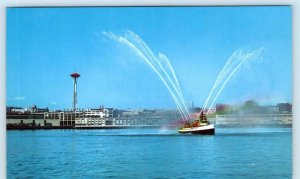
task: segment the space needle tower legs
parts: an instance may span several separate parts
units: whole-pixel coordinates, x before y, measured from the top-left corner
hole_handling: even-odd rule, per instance
[[[73,97],[73,109],[74,113],[76,111],[77,99],[77,80],[80,76],[80,73],[79,75],[76,71],[74,74],[73,72],[70,76],[73,78],[74,82],[74,86]]]

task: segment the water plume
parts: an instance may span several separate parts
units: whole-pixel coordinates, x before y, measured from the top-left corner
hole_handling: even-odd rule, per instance
[[[184,111],[182,112],[187,116],[184,116],[189,118],[189,113],[185,103],[183,97],[176,75],[172,66],[168,58],[163,53],[159,53],[159,58],[157,58],[146,43],[137,35],[131,31],[127,31],[126,38],[128,39],[138,47],[148,58],[152,63],[153,66],[160,71],[161,71],[161,75],[165,78],[174,91],[173,91],[176,95],[180,104]],[[167,71],[169,68],[169,72]],[[162,65],[165,64],[165,66]]]
[[[127,31],[127,32],[124,36],[120,36],[115,34],[111,32],[102,32],[102,34],[119,43],[126,46],[148,65],[158,76],[165,86],[169,92],[176,105],[179,112],[184,121],[189,121],[191,117],[187,108],[184,100],[182,91],[179,84],[176,74],[169,60],[165,54],[160,53],[156,56],[149,47],[138,35],[131,31]],[[225,87],[228,82],[237,71],[242,65],[246,61],[260,56],[264,48],[260,48],[260,49],[247,52],[243,50],[239,49],[235,51],[230,57],[220,72],[208,96],[207,97],[201,110],[201,112],[208,107],[207,113],[209,113],[213,105],[220,94]]]
[[[222,80],[228,71],[230,66],[232,66],[232,60],[236,57],[238,52],[240,51],[238,50],[234,52],[228,60],[222,69],[217,78],[207,98],[206,99],[201,111],[202,112],[207,106],[211,96],[216,88]]]
[[[125,45],[131,49],[139,58],[146,62],[146,63],[158,76],[165,86],[169,92],[175,103],[182,117],[186,121],[188,121],[190,117],[186,106],[184,102],[182,92],[177,79],[176,75],[172,66],[168,58],[164,54],[160,53],[157,58],[145,42],[137,35],[130,31],[128,31],[126,35],[122,37],[110,32],[101,32],[106,36],[116,41],[121,44]]]
[[[207,113],[209,113],[213,105],[220,94],[228,82],[231,78],[241,66],[242,64],[248,60],[258,58],[262,53],[264,49],[265,48],[258,48],[260,49],[249,52],[244,52],[240,50],[239,51],[235,51],[234,53],[229,59],[220,73],[218,77],[214,86],[211,91],[210,94],[215,90],[215,86],[216,86],[222,82],[222,84],[218,91],[214,97],[208,109]],[[223,79],[223,83],[222,81]]]

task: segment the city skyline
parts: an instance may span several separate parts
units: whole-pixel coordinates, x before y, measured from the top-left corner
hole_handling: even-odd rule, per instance
[[[186,101],[192,100],[196,106],[202,106],[220,71],[232,53],[238,49],[248,49],[265,48],[262,58],[245,63],[227,84],[216,103],[241,103],[252,98],[263,104],[268,104],[292,101],[291,6],[253,7],[146,7],[132,8],[128,7],[104,8],[7,8],[7,106],[14,105],[27,106],[33,104],[54,109],[63,108],[72,108],[73,82],[69,75],[76,71],[82,75],[78,81],[78,107],[83,109],[102,105],[119,108],[172,108],[176,107],[171,97],[156,75],[139,59],[129,50],[114,43],[102,35],[102,31],[110,31],[121,35],[128,30],[134,31],[148,44],[155,54],[162,52],[168,56],[173,66],[179,80]]]

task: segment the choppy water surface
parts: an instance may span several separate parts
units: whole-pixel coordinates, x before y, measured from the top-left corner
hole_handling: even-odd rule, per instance
[[[7,168],[8,178],[22,178],[26,177],[43,178],[291,178],[292,167],[292,142],[291,129],[269,129],[217,129],[215,136],[184,135],[178,134],[176,130],[142,129],[98,130],[46,130],[24,131],[7,131]]]

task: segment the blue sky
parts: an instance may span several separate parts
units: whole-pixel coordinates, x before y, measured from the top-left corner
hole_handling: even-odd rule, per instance
[[[261,59],[246,62],[234,75],[222,92],[216,102],[223,103],[237,104],[253,98],[262,104],[273,104],[279,102],[292,102],[292,47],[291,6],[266,6],[258,7],[251,7],[135,7],[71,8],[7,8],[7,105],[21,106],[25,107],[32,104],[53,109],[72,108],[72,101],[73,81],[69,75],[76,70],[81,76],[78,82],[78,107],[83,108],[97,107],[103,105],[107,107],[128,108],[172,108],[176,107],[170,95],[155,73],[141,60],[133,53],[125,47],[117,44],[102,34],[103,30],[122,35],[129,29],[140,36],[148,45],[155,54],[162,52],[168,56],[173,66],[179,80],[185,100],[192,100],[196,106],[202,106],[220,71],[233,52],[238,49],[256,49],[264,46],[264,52]]]

